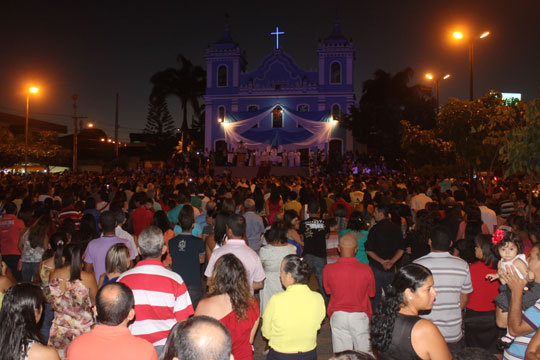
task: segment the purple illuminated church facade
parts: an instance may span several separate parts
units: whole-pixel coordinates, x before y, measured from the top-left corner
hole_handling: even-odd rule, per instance
[[[316,70],[307,71],[299,67],[290,56],[283,51],[276,41],[276,47],[253,71],[246,71],[246,62],[240,46],[232,40],[228,26],[220,40],[210,46],[206,52],[207,87],[205,98],[205,147],[219,151],[229,150],[243,144],[252,149],[280,148],[289,151],[323,150],[328,153],[342,153],[353,149],[353,140],[350,132],[340,126],[339,121],[355,102],[353,77],[355,54],[352,41],[342,35],[340,25],[336,23],[329,37],[319,42],[317,50],[318,66]]]

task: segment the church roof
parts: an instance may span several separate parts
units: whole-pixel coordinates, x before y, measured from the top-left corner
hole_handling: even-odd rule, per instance
[[[251,86],[254,88],[275,88],[278,86],[283,89],[286,88],[300,88],[304,86],[316,85],[317,81],[317,71],[305,71],[296,64],[292,57],[287,54],[281,49],[274,49],[270,54],[266,56],[255,70],[242,74],[240,82],[242,86]]]

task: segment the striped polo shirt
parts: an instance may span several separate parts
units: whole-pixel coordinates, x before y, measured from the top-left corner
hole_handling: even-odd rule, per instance
[[[148,341],[155,346],[164,345],[171,328],[179,321],[185,320],[194,312],[186,286],[181,276],[165,268],[160,261],[147,259],[139,262],[136,267],[122,274],[118,281],[127,285],[133,292],[135,300],[135,320],[129,327],[132,334]]]
[[[510,347],[504,351],[504,355],[503,360],[520,360],[525,359],[526,350],[532,338],[536,333],[540,325],[540,299],[535,304],[527,309],[523,314],[522,320],[528,323],[534,331],[530,333],[525,335],[515,337]]]
[[[467,262],[446,252],[430,252],[429,254],[414,261],[414,262],[424,266],[431,270],[434,281],[434,285],[437,295],[432,309],[430,313],[420,317],[430,320],[438,327],[446,342],[451,343],[457,342],[463,337],[462,326],[462,318],[460,304],[460,294],[465,293],[471,293],[473,290],[469,268]]]

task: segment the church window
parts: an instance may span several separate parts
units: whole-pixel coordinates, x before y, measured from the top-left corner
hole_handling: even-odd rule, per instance
[[[250,105],[247,107],[247,111],[250,112],[254,112],[259,110],[259,106],[257,105]]]
[[[217,79],[218,83],[217,86],[227,86],[227,66],[223,65],[220,65],[218,68],[218,75]]]
[[[334,62],[331,64],[330,75],[330,82],[334,84],[338,84],[341,83],[341,66],[340,62]]]
[[[283,128],[283,110],[278,104],[272,111],[272,128]]]
[[[218,109],[218,122],[223,123],[225,120],[225,108],[224,106],[220,106]]]
[[[337,104],[336,104],[332,106],[332,119],[338,121],[340,120],[341,116],[341,110],[339,105]]]
[[[299,104],[297,107],[297,111],[300,112],[309,112],[309,105],[305,104]]]

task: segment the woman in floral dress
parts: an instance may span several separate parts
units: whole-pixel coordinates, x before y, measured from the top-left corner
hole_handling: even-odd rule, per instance
[[[56,257],[64,260],[63,265],[51,272],[49,283],[49,302],[54,312],[54,319],[52,325],[48,344],[56,349],[62,359],[66,359],[66,352],[70,342],[78,336],[90,330],[94,320],[91,308],[95,302],[95,297],[97,290],[97,285],[93,274],[81,270],[81,250],[79,246],[74,244],[68,244],[64,249],[58,247]]]

